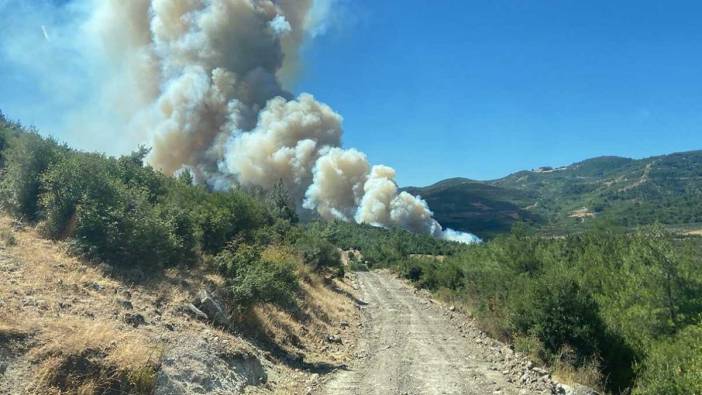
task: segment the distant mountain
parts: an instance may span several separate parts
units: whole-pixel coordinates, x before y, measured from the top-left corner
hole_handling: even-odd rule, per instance
[[[556,233],[586,227],[598,217],[623,226],[632,226],[659,222],[667,225],[686,226],[702,223],[702,150],[646,158],[638,160],[612,156],[598,157],[559,168],[543,167],[529,171],[521,171],[497,180],[478,181],[461,178],[448,179],[426,187],[409,187],[404,189],[426,199],[439,221],[444,225],[455,229],[474,232],[482,237],[490,237],[509,230],[515,221],[527,221],[550,233]]]

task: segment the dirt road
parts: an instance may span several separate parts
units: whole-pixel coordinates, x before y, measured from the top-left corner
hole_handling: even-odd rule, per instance
[[[414,290],[391,274],[382,272],[358,273],[359,289],[367,305],[363,306],[362,322],[363,328],[355,359],[347,369],[337,372],[321,392],[327,394],[518,394],[551,393],[552,384],[547,375],[502,345],[487,338],[464,317],[436,304],[417,294]]]

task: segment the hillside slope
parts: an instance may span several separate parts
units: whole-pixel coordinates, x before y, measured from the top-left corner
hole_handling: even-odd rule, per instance
[[[266,304],[255,307],[249,315],[224,325],[208,308],[217,297],[213,290],[210,301],[203,301],[200,295],[206,290],[216,289],[222,280],[219,276],[196,268],[174,268],[146,276],[138,269],[122,272],[106,264],[96,265],[66,255],[68,244],[41,239],[33,228],[22,226],[6,217],[0,217],[0,383],[0,394],[39,393],[163,394],[269,392],[302,393],[322,373],[344,364],[349,360],[357,328],[339,322],[355,322],[358,316],[349,279],[328,281],[309,273],[303,284],[297,310],[288,311]],[[217,302],[226,313],[232,308],[221,300]],[[191,308],[191,302],[207,313],[206,317]],[[344,342],[328,342],[329,335]]]
[[[538,194],[531,191],[505,187],[488,183],[461,178],[454,178],[445,180],[424,188],[409,187],[404,189],[410,193],[419,195],[425,199],[441,224],[453,229],[469,231],[483,237],[509,231],[514,221],[543,222],[537,213],[529,211],[528,207],[538,200]]]
[[[474,232],[483,237],[489,237],[507,230],[517,221],[531,222],[546,231],[558,233],[587,226],[593,218],[601,218],[622,226],[631,226],[656,223],[679,226],[692,226],[702,222],[702,151],[691,151],[647,158],[638,160],[611,156],[594,158],[559,168],[544,167],[530,171],[521,171],[500,179],[488,181],[476,181],[464,179],[448,179],[424,188],[411,187],[406,189],[425,198],[441,223],[456,229]]]

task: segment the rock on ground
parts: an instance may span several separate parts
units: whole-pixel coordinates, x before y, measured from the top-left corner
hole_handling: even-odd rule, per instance
[[[187,339],[168,351],[162,360],[162,365],[157,378],[155,395],[218,394],[228,394],[241,393],[247,385],[255,385],[266,382],[267,376],[262,364],[255,355],[244,352],[232,353],[225,347],[214,340],[202,339]]]

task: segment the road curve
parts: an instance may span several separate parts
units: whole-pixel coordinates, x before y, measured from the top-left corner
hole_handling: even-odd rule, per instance
[[[362,322],[363,328],[354,359],[347,369],[335,373],[322,390],[323,394],[515,394],[550,393],[545,387],[538,391],[532,386],[521,386],[509,378],[506,365],[510,362],[499,357],[495,358],[495,347],[476,342],[472,335],[453,322],[453,314],[422,297],[416,295],[411,288],[388,272],[359,272],[358,281],[361,294],[367,304],[363,307]]]

